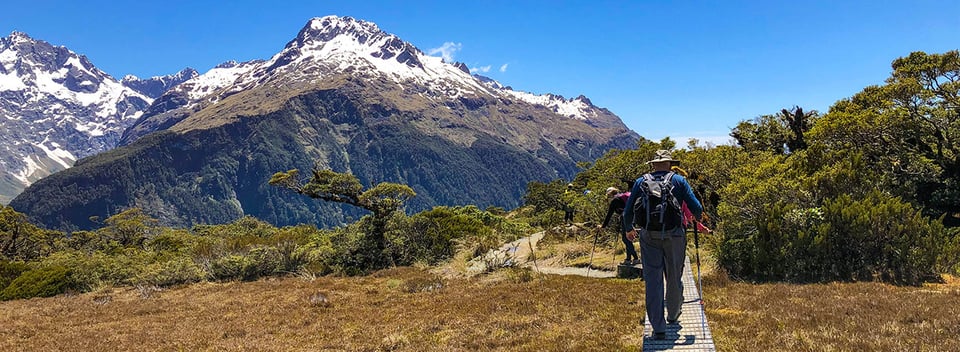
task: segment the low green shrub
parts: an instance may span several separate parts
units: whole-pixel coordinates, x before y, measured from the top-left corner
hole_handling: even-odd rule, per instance
[[[122,285],[127,284],[141,272],[145,266],[153,262],[155,258],[153,254],[136,248],[128,248],[112,252],[96,251],[89,253],[77,250],[67,250],[52,254],[41,261],[41,266],[59,266],[71,268],[73,277],[80,290],[84,291],[105,285]]]
[[[159,287],[181,284],[191,283],[203,281],[208,275],[206,271],[198,264],[190,258],[186,257],[176,257],[170,260],[155,262],[147,265],[129,281],[132,285],[161,286]]]
[[[159,252],[163,251],[176,252],[185,252],[193,249],[199,241],[199,237],[186,230],[180,229],[176,229],[164,228],[159,234],[146,242],[145,247],[148,249]]]
[[[21,274],[30,270],[30,266],[26,262],[14,261],[0,260],[0,291],[7,287],[10,283],[20,276]]]
[[[949,245],[952,240],[940,221],[928,219],[909,204],[880,192],[871,192],[863,200],[844,195],[825,201],[821,207],[803,209],[792,203],[779,203],[768,206],[765,212],[754,218],[754,231],[737,236],[725,235],[718,248],[718,261],[732,276],[761,281],[819,282],[826,281],[881,281],[907,285],[915,285],[939,279],[939,272],[946,258],[955,258],[959,255],[957,247]]]
[[[231,254],[213,260],[210,264],[209,270],[212,277],[217,280],[251,280],[255,278],[254,271],[255,264],[253,259],[243,255],[237,254]]]
[[[0,294],[0,300],[6,300],[30,298],[35,297],[49,297],[64,293],[74,288],[75,284],[71,277],[71,271],[65,267],[61,266],[47,266],[25,272],[9,284]]]

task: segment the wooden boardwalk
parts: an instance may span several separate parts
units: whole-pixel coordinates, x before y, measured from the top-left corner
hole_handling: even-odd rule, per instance
[[[643,351],[668,351],[672,350],[683,351],[716,351],[711,332],[707,323],[704,310],[699,299],[695,278],[691,269],[689,257],[685,259],[684,271],[682,280],[684,288],[684,300],[679,324],[668,324],[666,338],[665,340],[655,340],[648,337],[653,333],[648,317],[644,319],[644,330]]]

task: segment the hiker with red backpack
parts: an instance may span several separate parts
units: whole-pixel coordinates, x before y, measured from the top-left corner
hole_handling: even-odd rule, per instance
[[[606,191],[606,196],[610,201],[605,218],[602,224],[597,226],[600,228],[606,228],[611,218],[614,213],[621,214],[623,213],[626,203],[631,193],[627,192],[620,193],[618,189],[614,187],[609,187]],[[622,226],[622,221],[617,232],[620,233],[622,242],[626,245],[626,258],[622,264],[629,265],[638,264],[640,261],[639,257],[632,241],[626,237],[626,227]]]
[[[637,179],[625,206],[623,216],[623,227],[631,229],[625,234],[629,240],[640,239],[640,250],[646,294],[645,298],[646,312],[652,326],[655,339],[666,339],[666,325],[679,323],[683,298],[682,273],[685,259],[686,241],[686,233],[683,223],[682,204],[686,204],[693,215],[697,218],[701,217],[703,209],[685,178],[671,171],[671,166],[675,162],[669,150],[658,150],[653,159],[647,162],[655,169]]]

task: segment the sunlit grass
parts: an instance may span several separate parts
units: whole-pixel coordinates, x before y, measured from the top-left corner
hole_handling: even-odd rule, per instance
[[[93,292],[49,298],[0,302],[0,351],[99,350],[434,351],[625,351],[641,349],[642,282],[637,280],[593,279],[575,276],[540,275],[524,269],[507,269],[467,279],[435,268],[395,268],[364,277],[293,277],[252,282],[202,283],[144,294],[143,289],[103,287]],[[784,284],[752,284],[733,281],[711,267],[709,253],[701,249],[704,271],[706,311],[717,347],[722,351],[795,351],[802,350],[889,351],[913,350],[934,351],[960,351],[960,279],[946,276],[944,284],[929,284],[922,287],[899,287],[880,283]],[[570,255],[572,261],[581,261],[590,252],[579,245],[566,244],[557,248],[543,247],[542,252]],[[613,253],[600,249],[595,253],[594,262],[611,262]]]

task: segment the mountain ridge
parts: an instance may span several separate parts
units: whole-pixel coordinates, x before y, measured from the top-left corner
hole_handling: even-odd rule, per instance
[[[90,228],[89,216],[104,217],[135,205],[173,225],[225,222],[250,214],[278,225],[313,223],[329,226],[339,225],[364,214],[286,193],[265,185],[271,174],[293,168],[308,169],[316,165],[356,175],[365,185],[386,181],[409,184],[418,194],[409,204],[412,211],[437,205],[470,204],[516,207],[528,182],[573,176],[577,162],[594,160],[611,148],[633,148],[640,137],[608,110],[595,107],[584,97],[569,99],[553,95],[540,96],[509,90],[494,82],[483,82],[458,66],[433,57],[368,22],[329,16],[310,20],[284,48],[270,59],[240,63],[230,62],[183,82],[159,97],[123,135],[120,148],[78,162],[75,168],[37,182],[10,204],[40,223],[61,230]]]
[[[36,40],[21,32],[14,31],[8,37],[0,38],[0,133],[5,137],[0,143],[0,202],[6,203],[14,195],[31,183],[54,172],[70,167],[75,160],[113,147],[124,129],[130,126],[152,99],[122,84],[94,66],[84,55],[80,55],[62,46],[54,46],[42,40]]]

